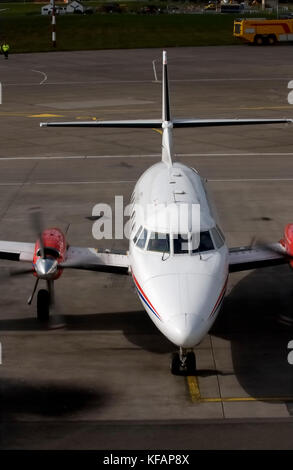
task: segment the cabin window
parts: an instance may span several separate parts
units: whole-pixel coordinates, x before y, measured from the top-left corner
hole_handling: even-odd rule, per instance
[[[150,251],[165,253],[170,253],[170,238],[169,234],[164,233],[152,232],[151,233],[148,243],[147,250]]]
[[[141,232],[141,233],[138,239],[136,246],[140,247],[138,248],[144,249],[146,243],[147,235],[147,230],[144,228]]]

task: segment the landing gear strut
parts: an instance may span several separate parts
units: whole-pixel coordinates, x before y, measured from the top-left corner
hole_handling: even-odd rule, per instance
[[[196,360],[195,355],[193,351],[188,351],[181,347],[179,353],[173,353],[172,357],[171,366],[171,373],[174,375],[194,375],[196,371]]]

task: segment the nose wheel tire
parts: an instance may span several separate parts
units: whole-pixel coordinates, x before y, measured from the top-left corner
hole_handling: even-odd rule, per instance
[[[44,289],[40,290],[39,291],[37,297],[37,316],[38,320],[43,321],[41,322],[48,321],[49,317],[50,303],[50,295],[48,291]]]
[[[183,355],[183,356],[178,353],[173,353],[171,363],[171,373],[174,375],[194,375],[196,372],[196,360],[195,355],[193,351],[192,351]]]
[[[196,372],[196,360],[194,352],[193,351],[187,353],[186,362],[187,375],[194,375]]]
[[[171,373],[174,375],[179,375],[180,373],[181,363],[179,355],[179,353],[174,353],[172,354],[171,365]]]

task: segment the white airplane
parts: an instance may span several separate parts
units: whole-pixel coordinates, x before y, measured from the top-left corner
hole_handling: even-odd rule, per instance
[[[172,355],[171,370],[174,374],[193,374],[197,366],[192,348],[200,343],[213,324],[220,310],[227,286],[229,272],[285,263],[293,263],[293,224],[286,225],[284,238],[280,242],[256,247],[241,247],[228,249],[224,236],[217,223],[216,215],[208,198],[205,183],[196,170],[174,161],[172,142],[172,128],[267,124],[292,122],[292,119],[171,119],[167,71],[167,53],[163,51],[162,90],[162,118],[153,120],[66,122],[41,123],[41,127],[57,126],[80,127],[149,128],[162,129],[162,159],[145,171],[136,184],[132,196],[132,225],[128,252],[105,252],[93,248],[75,247],[68,245],[62,232],[56,228],[42,230],[38,216],[34,214],[34,224],[38,237],[35,244],[4,241],[0,241],[0,258],[33,263],[31,269],[20,272],[31,272],[36,278],[35,288],[27,303],[31,303],[40,278],[47,281],[48,290],[43,289],[38,292],[37,311],[39,320],[48,319],[50,306],[53,302],[54,282],[66,268],[84,269],[121,274],[131,274],[139,297],[143,306],[151,319],[164,336],[179,347],[179,352]],[[178,227],[170,215],[170,208],[179,207],[184,204],[186,208],[200,207],[200,226],[195,227],[189,210],[183,229]],[[145,218],[134,210],[138,205],[144,209],[152,207]]]

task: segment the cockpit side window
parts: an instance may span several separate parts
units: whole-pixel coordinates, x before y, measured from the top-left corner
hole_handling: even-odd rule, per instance
[[[135,244],[137,240],[142,229],[142,226],[140,226],[137,232],[136,233],[136,234],[133,239],[134,244]]]
[[[218,249],[222,247],[224,243],[224,241],[221,236],[217,228],[215,227],[211,229],[212,236],[215,244]]]
[[[159,252],[164,253],[170,253],[170,239],[169,234],[154,232],[152,232],[149,239],[147,249],[149,251]]]
[[[223,241],[224,243],[225,241],[225,237],[220,227],[217,225],[216,227]]]
[[[147,230],[144,228],[141,232],[137,242],[136,245],[138,247],[142,249],[144,249],[146,243],[147,235]]]
[[[214,250],[214,247],[212,239],[210,234],[209,231],[205,231],[200,233],[200,243],[198,248],[192,250],[192,253],[203,252],[207,251]]]

